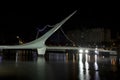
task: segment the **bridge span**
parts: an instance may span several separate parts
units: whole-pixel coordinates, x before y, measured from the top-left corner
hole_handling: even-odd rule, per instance
[[[76,47],[72,47],[58,46],[46,46],[45,43],[48,38],[54,33],[67,21],[77,12],[75,11],[72,13],[67,17],[58,23],[52,26],[54,28],[51,29],[42,36],[41,37],[34,40],[30,42],[19,45],[0,45],[0,49],[37,49],[39,55],[44,55],[47,48],[49,50],[54,50],[52,49],[57,50],[78,50],[83,51],[87,50],[92,51],[107,52],[110,52],[110,54],[117,54],[116,51],[106,50],[102,49],[90,48]]]
[[[101,49],[97,48],[92,48],[78,47],[73,47],[59,46],[46,46],[46,49],[50,51],[59,51],[72,50],[79,50],[77,51],[81,52],[94,51],[95,53],[98,52],[98,53],[101,52],[107,52],[111,54],[112,55],[117,55],[117,52],[116,51],[108,50]]]

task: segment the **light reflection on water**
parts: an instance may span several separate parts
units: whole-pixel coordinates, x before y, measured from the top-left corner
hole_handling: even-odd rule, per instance
[[[89,66],[90,59],[90,55],[86,54],[79,54],[79,79],[82,80],[90,80],[91,79],[90,77],[89,70],[90,72],[89,68],[90,64]],[[94,70],[98,70],[97,57],[97,55],[94,55],[95,60],[94,63]],[[95,75],[93,76],[96,77],[92,79],[94,80],[100,80],[99,76],[99,72],[97,71],[95,71]],[[85,57],[84,58],[84,56],[85,56]],[[92,59],[93,61],[93,58]]]
[[[11,61],[10,59],[8,60],[6,60],[0,56],[0,79],[5,80],[5,79],[20,80],[27,80],[25,79],[34,80],[104,80],[102,79],[107,80],[109,79],[112,80],[118,79],[115,77],[119,75],[120,74],[116,74],[117,69],[116,64],[116,56],[107,56],[92,54],[91,56],[88,52],[88,54],[81,53],[77,54],[61,53],[49,53],[48,57],[47,58],[49,59],[47,59],[43,57],[38,57],[34,54],[30,55],[28,59],[28,57],[24,55],[20,56],[22,54],[17,54],[15,55],[15,59]],[[111,77],[113,78],[110,78]]]

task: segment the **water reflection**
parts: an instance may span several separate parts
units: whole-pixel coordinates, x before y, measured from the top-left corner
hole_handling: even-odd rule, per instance
[[[111,80],[115,80],[117,75],[120,75],[116,73],[117,69],[116,64],[116,56],[107,56],[95,54],[83,53],[74,53],[76,52],[68,53],[70,52],[64,53],[66,52],[61,53],[49,52],[46,53],[47,57],[45,59],[42,55],[42,57],[38,57],[35,52],[23,51],[19,50],[21,51],[16,51],[14,55],[14,61],[13,58],[11,63],[11,58],[7,59],[8,57],[6,59],[6,54],[0,56],[0,63],[1,61],[0,68],[0,79],[2,79],[4,80],[6,76],[10,78],[9,76],[14,76],[15,78],[15,80],[27,79],[32,80],[51,80],[49,79],[56,80],[107,80],[111,78],[109,77],[112,77]],[[12,55],[13,57],[13,52]],[[21,79],[18,79],[19,78]]]
[[[99,73],[102,73],[100,72],[104,73],[105,70],[105,72],[108,71],[113,71],[113,72],[117,71],[116,63],[116,59],[117,57],[116,56],[112,56],[108,57],[102,56],[102,57],[97,54],[92,55],[83,53],[84,54],[79,53],[79,80],[101,80],[100,77]]]
[[[98,69],[97,57],[99,56],[95,55],[95,60],[94,64],[95,70],[99,70]]]
[[[88,54],[84,54],[86,55],[85,67],[87,71],[89,68],[89,63],[88,65],[89,58]]]
[[[99,72],[97,70],[95,73],[95,79],[93,80],[100,80]]]
[[[82,54],[79,54],[79,79],[84,80],[83,67],[83,63],[82,61],[83,57],[82,59]]]

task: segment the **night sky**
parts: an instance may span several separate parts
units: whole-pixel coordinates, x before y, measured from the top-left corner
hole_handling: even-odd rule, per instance
[[[56,5],[50,4],[49,5],[45,4],[28,4],[24,3],[26,4],[21,4],[7,5],[1,6],[0,10],[0,32],[1,40],[14,40],[11,38],[14,38],[15,39],[17,35],[23,38],[24,40],[29,41],[35,39],[36,34],[37,32],[37,28],[43,29],[42,28],[46,25],[53,25],[60,21],[66,17],[74,11],[77,10],[77,13],[74,15],[62,26],[63,30],[67,32],[67,31],[75,29],[90,28],[95,27],[99,27],[110,28],[113,32],[114,33],[120,30],[118,29],[120,25],[119,20],[119,12],[118,10],[119,8],[110,4],[98,4],[90,4],[80,5],[83,3],[78,4],[74,3],[69,5],[64,5],[60,4]]]

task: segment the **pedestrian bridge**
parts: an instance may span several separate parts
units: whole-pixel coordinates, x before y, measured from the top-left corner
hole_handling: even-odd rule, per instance
[[[116,51],[108,50],[101,49],[97,48],[92,48],[78,47],[73,47],[59,46],[49,46],[51,47],[47,46],[46,45],[46,49],[52,51],[59,51],[72,50],[77,50],[82,53],[87,53],[88,51],[92,51],[93,52],[94,51],[96,53],[103,52],[107,52],[112,55],[117,55],[117,52]]]
[[[45,41],[54,33],[56,32],[54,31],[56,31],[69,19],[77,12],[75,10],[74,12],[60,22],[52,26],[53,28],[49,30],[49,31],[39,38],[35,40],[28,43],[23,44],[19,45],[2,45],[1,44],[0,49],[37,49],[39,55],[44,55],[46,50],[47,49],[62,50],[69,49],[74,50],[72,49],[77,50],[82,49],[83,50],[87,50],[85,49],[92,50],[96,50],[92,48],[88,48],[74,47],[64,47],[66,46],[62,47],[57,46],[51,47],[49,47],[45,45]],[[102,49],[97,49],[97,51],[98,51],[113,52],[115,51],[104,50]]]

